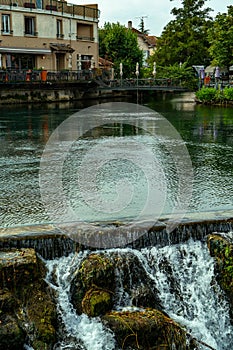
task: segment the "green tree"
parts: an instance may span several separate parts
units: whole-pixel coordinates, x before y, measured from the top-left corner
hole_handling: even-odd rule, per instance
[[[145,29],[144,21],[144,17],[143,15],[140,19],[139,30],[140,32],[146,35],[150,34],[149,33],[149,29]]]
[[[207,0],[180,0],[183,7],[179,8],[174,7],[171,12],[175,17],[175,19],[169,22],[165,27],[160,38],[158,40],[157,45],[157,49],[154,55],[154,60],[158,61],[160,65],[172,65],[178,62],[186,62],[188,66],[204,64],[204,65],[208,65],[210,61],[210,57],[208,49],[209,45],[207,35],[208,28],[212,25],[212,20],[209,14],[211,10],[209,7],[202,9]]]
[[[123,77],[132,77],[135,75],[136,65],[137,61],[141,67],[142,64],[143,54],[138,45],[137,38],[136,34],[133,31],[118,23],[105,23],[104,28],[99,30],[99,53],[101,57],[111,60],[114,64],[114,68],[115,72],[119,75],[119,71],[120,63],[124,64],[123,65]]]
[[[210,43],[210,47],[209,51],[212,58],[212,65],[226,66],[228,69],[233,63],[233,6],[228,6],[228,13],[218,14],[215,19],[213,26],[209,29],[208,34],[208,38]]]

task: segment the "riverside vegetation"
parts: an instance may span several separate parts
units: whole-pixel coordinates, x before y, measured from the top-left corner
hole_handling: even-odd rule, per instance
[[[233,87],[225,87],[224,89],[211,87],[202,87],[201,89],[196,92],[196,98],[197,102],[203,103],[206,104],[220,104],[233,105]]]
[[[90,317],[100,317],[106,326],[114,333],[118,348],[126,350],[134,349],[145,350],[170,349],[174,347],[181,349],[198,349],[199,342],[188,334],[184,328],[167,315],[166,310],[162,310],[153,282],[145,273],[136,255],[128,253],[127,260],[116,253],[110,256],[107,251],[97,252],[92,251],[86,256],[77,268],[71,281],[70,298],[74,308],[78,314],[84,313]],[[6,249],[0,251],[0,348],[8,350],[23,349],[25,343],[31,345],[36,350],[52,350],[58,339],[58,317],[54,292],[45,281],[46,269],[45,261],[40,258],[34,249],[29,248],[21,249]],[[230,302],[232,316],[233,314],[233,245],[227,236],[212,234],[207,237],[208,246],[210,253],[215,259],[215,271],[219,285],[225,292]],[[113,309],[114,302],[117,292],[115,270],[122,271],[124,288],[132,301],[134,308],[119,310]]]

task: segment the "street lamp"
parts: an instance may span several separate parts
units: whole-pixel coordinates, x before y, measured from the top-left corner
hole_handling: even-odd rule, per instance
[[[137,79],[137,85],[138,87],[138,83],[139,69],[139,64],[137,61],[136,66],[136,72],[135,72]]]
[[[122,87],[122,83],[123,69],[123,65],[124,64],[120,63],[120,71],[121,81],[121,85]]]
[[[154,62],[153,65],[153,74],[155,80],[156,74],[156,62]]]

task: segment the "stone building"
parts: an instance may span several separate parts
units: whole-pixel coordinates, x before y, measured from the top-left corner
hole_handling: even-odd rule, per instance
[[[52,71],[70,70],[72,71],[88,69],[98,65],[98,22],[99,12],[97,4],[85,5],[76,5],[65,2],[67,1],[49,0],[0,0],[0,14],[1,18],[0,25],[0,69],[16,70],[33,69],[44,69]]]
[[[145,34],[140,31],[132,26],[132,21],[128,21],[128,28],[132,30],[137,36],[138,45],[139,47],[143,52],[143,66],[147,66],[147,60],[153,53],[156,49],[156,43],[157,39],[156,36]]]

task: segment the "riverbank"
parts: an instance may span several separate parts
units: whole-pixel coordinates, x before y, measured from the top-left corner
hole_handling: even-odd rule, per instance
[[[9,105],[10,104],[41,103],[58,102],[62,102],[83,100],[105,98],[112,98],[126,96],[130,95],[125,91],[99,90],[97,82],[93,81],[80,81],[78,82],[42,82],[24,83],[26,82],[0,84],[0,104],[4,105],[5,104]]]

